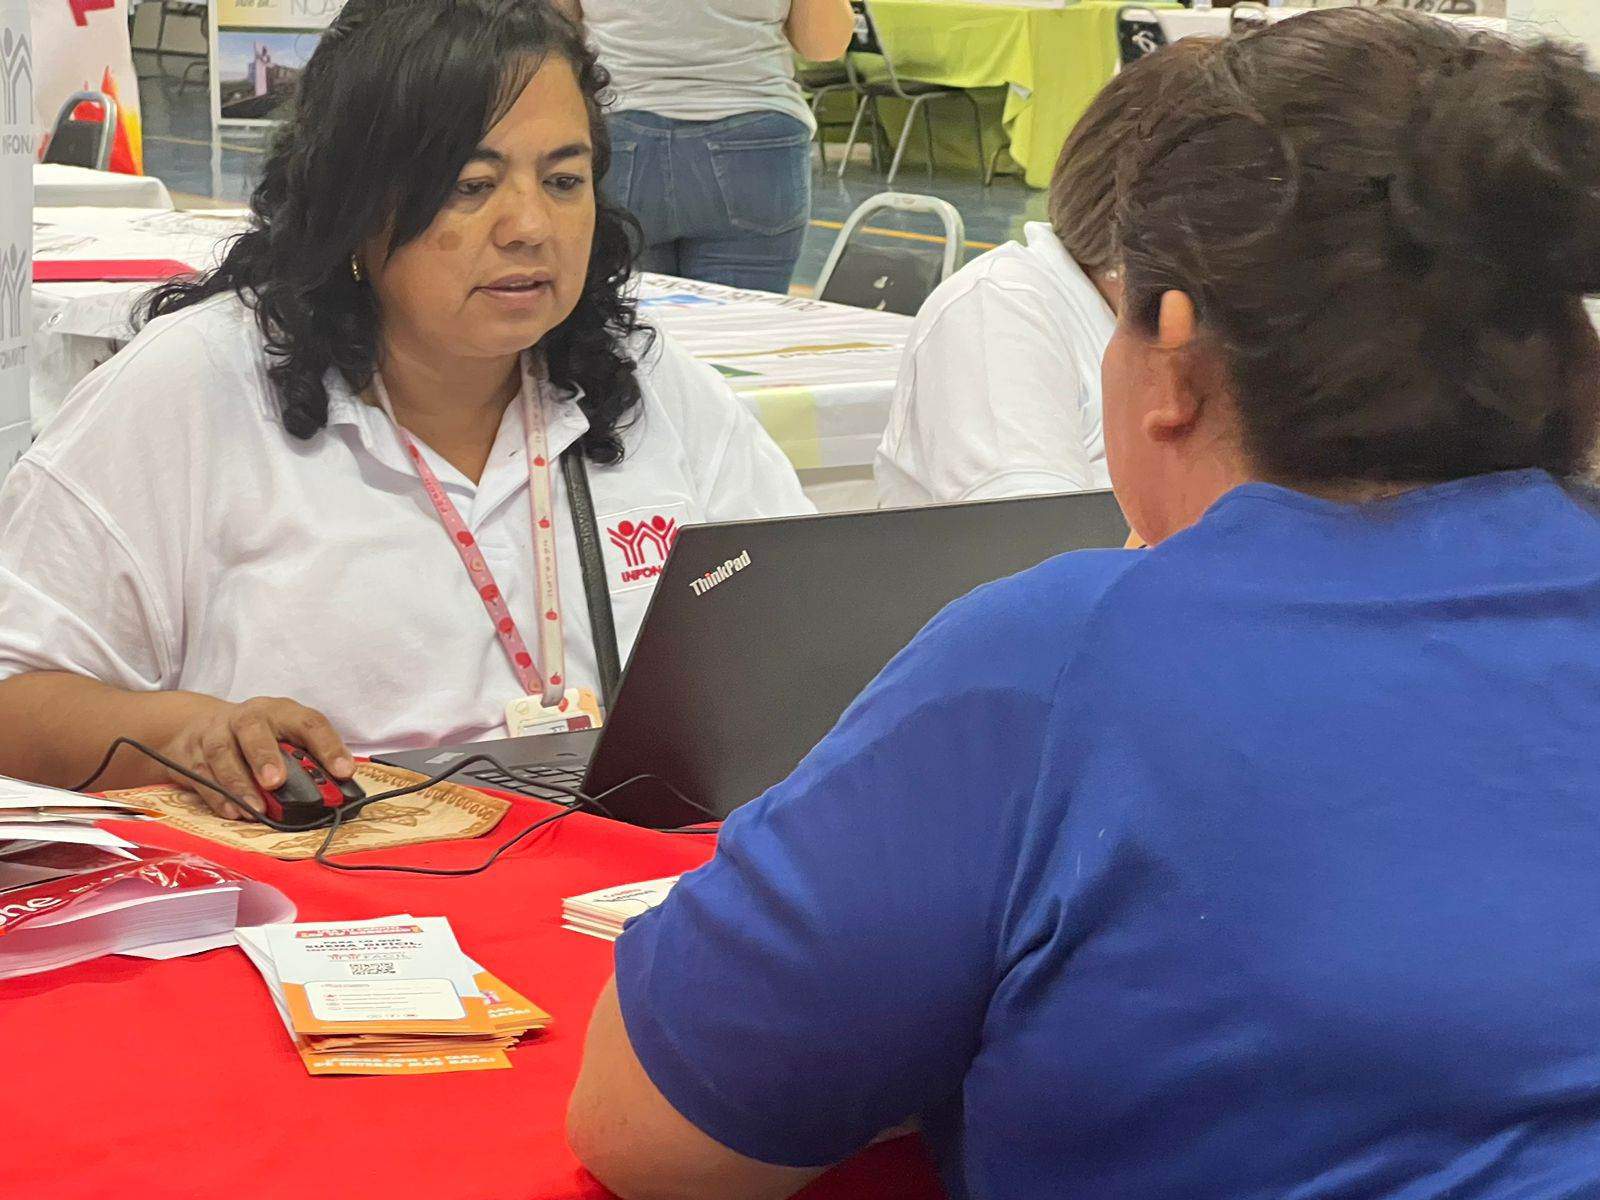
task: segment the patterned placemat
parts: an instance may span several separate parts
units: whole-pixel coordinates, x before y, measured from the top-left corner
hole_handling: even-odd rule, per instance
[[[417,794],[373,804],[338,831],[331,854],[384,850],[426,843],[479,837],[493,830],[510,807],[509,801],[449,783],[439,783]],[[258,823],[229,821],[212,814],[195,794],[174,787],[158,786],[113,793],[118,798],[133,798],[171,826],[201,838],[233,848],[260,853],[285,861],[312,858],[326,837],[326,831],[278,832]],[[426,777],[402,769],[374,764],[361,764],[355,779],[368,796],[419,783]]]

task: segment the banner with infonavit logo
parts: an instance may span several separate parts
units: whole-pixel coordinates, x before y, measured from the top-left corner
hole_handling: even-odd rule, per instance
[[[110,170],[128,174],[143,174],[142,133],[138,82],[132,59],[128,19],[128,0],[30,0],[34,51],[37,134],[48,137],[66,100],[76,92],[104,92],[117,103],[118,118]]]
[[[34,91],[36,63],[31,35],[28,0],[0,0],[0,477],[4,476],[31,441],[29,414],[29,346],[31,330],[32,168],[36,150]]]

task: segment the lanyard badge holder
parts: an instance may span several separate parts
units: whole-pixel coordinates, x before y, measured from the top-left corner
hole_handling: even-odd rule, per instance
[[[552,481],[545,423],[546,378],[532,371],[531,354],[522,358],[522,386],[520,396],[526,433],[538,616],[539,665],[535,660],[475,539],[409,433],[396,421],[382,376],[374,375],[373,388],[482,602],[525,695],[507,705],[507,728],[511,736],[597,728],[602,723],[601,704],[609,708],[620,674],[620,658],[598,530],[580,446],[573,445],[562,456],[562,472],[568,490],[600,677],[601,699],[590,691],[566,686]]]
[[[603,724],[602,710],[609,713],[621,675],[620,657],[598,526],[581,445],[573,445],[561,457],[563,478],[568,492],[597,663],[601,693],[599,700],[587,689],[569,689],[564,698],[553,707],[530,695],[507,705],[507,727],[510,737],[596,728]]]

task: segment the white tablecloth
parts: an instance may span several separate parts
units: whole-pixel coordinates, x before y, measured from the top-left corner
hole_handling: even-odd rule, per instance
[[[886,425],[898,366],[912,326],[911,317],[656,275],[643,275],[640,284],[640,317],[673,335],[692,355],[716,368],[758,417],[801,470],[869,470]]]
[[[53,283],[33,285],[31,416],[36,433],[52,417],[73,387],[131,336],[132,308],[153,285],[121,283]],[[35,208],[34,219],[34,256],[36,261],[141,258],[178,260],[201,270],[215,266],[228,239],[243,228],[239,212],[193,213],[147,208]]]
[[[1216,8],[1208,10],[1183,9],[1155,10],[1169,41],[1191,36],[1223,36],[1229,32],[1230,10],[1225,8]],[[1505,18],[1485,17],[1466,15],[1434,14],[1443,19],[1502,34],[1507,33],[1508,23]],[[1304,7],[1285,7],[1269,9],[1269,18],[1274,21],[1288,18],[1312,10]],[[1333,3],[1321,7],[1339,7]]]
[[[803,472],[838,472],[853,485],[855,502],[865,497],[858,486],[869,470],[885,425],[898,364],[913,322],[902,316],[646,274],[639,283],[641,318],[676,337],[691,354],[717,368]],[[149,284],[35,284],[32,403],[35,429],[42,428],[74,385],[128,338],[130,312]],[[224,240],[242,229],[241,214],[81,208],[35,212],[36,259],[174,258],[201,269],[215,264]]]
[[[172,210],[173,202],[165,184],[160,179],[92,170],[80,167],[41,163],[34,165],[34,207],[53,208],[88,206]]]

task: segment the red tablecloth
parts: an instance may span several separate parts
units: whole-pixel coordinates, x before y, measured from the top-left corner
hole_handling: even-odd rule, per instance
[[[49,1196],[53,1200],[105,1200],[110,1197],[410,1200],[593,1198],[608,1195],[577,1164],[564,1141],[564,1115],[592,1005],[611,968],[610,946],[559,927],[562,897],[693,869],[709,856],[711,839],[663,835],[578,815],[537,833],[481,876],[452,879],[380,874],[341,875],[311,863],[284,863],[219,847],[151,823],[112,826],[135,841],[192,850],[278,886],[298,902],[301,920],[373,918],[398,912],[448,916],[464,950],[553,1014],[552,1030],[512,1052],[513,1070],[406,1078],[309,1078],[255,970],[236,948],[160,964],[116,956],[43,975],[0,982],[0,1197]],[[875,1148],[812,1186],[806,1197],[930,1200],[942,1194],[920,1140],[906,1139]],[[522,800],[487,838],[350,858],[435,866],[469,866],[551,808]]]

